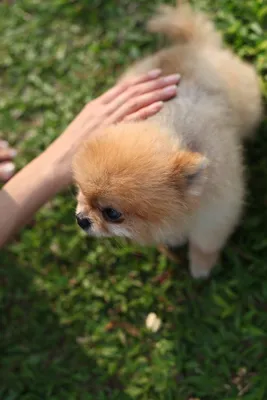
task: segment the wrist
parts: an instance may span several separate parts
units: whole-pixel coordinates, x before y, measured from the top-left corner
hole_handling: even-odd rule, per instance
[[[55,195],[58,192],[62,190],[70,184],[72,179],[71,174],[71,164],[68,158],[63,156],[59,154],[53,154],[48,149],[38,157],[38,160],[43,174],[42,178],[51,193]]]

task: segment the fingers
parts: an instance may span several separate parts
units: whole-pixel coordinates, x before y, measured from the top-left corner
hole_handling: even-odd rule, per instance
[[[74,125],[80,125],[80,129],[74,129],[79,131],[81,136],[86,135],[89,131],[96,130],[101,126],[117,123],[125,119],[128,120],[145,119],[159,111],[162,106],[162,102],[170,99],[177,95],[177,85],[180,80],[180,75],[174,74],[162,77],[160,69],[150,71],[146,74],[136,78],[126,79],[98,98],[88,103],[72,123],[68,129],[72,131]]]
[[[15,171],[15,165],[11,162],[1,162],[0,165],[0,181],[6,181],[12,177]]]
[[[155,91],[166,88],[170,86],[176,85],[179,81],[180,77],[177,73],[173,75],[170,75],[166,77],[162,77],[152,81],[140,83],[136,85],[129,87],[115,99],[107,105],[107,109],[108,115],[110,115],[124,105],[133,98],[133,100],[139,96]],[[158,100],[165,100],[163,98]]]
[[[108,118],[108,123],[116,123],[124,120],[126,116],[133,114],[146,107],[153,105],[153,103],[165,101],[169,100],[177,94],[177,85],[172,85],[166,87],[162,89],[156,90],[149,93],[143,94],[133,98],[125,102],[123,106],[122,106]]]
[[[157,79],[161,74],[162,71],[159,69],[154,69],[156,70],[152,70],[145,74],[140,76],[129,79],[127,79],[123,80],[116,85],[101,96],[97,99],[102,103],[107,104],[115,99],[121,94],[125,92],[129,87],[132,87],[141,83],[146,82]]]
[[[0,146],[0,162],[11,160],[15,157],[17,153],[16,150],[8,147],[6,148],[1,148]]]
[[[128,122],[129,121],[135,121],[144,120],[153,115],[157,113],[162,108],[164,103],[161,101],[159,101],[141,109],[134,113],[126,116],[123,120]]]
[[[15,165],[11,162],[10,161],[15,157],[17,153],[15,149],[10,148],[8,142],[6,141],[0,140],[0,181],[6,182],[4,181],[6,181],[12,177],[15,171]]]
[[[151,80],[156,79],[162,74],[162,70],[159,68],[155,68],[157,69],[153,69],[144,74],[139,76],[135,76],[131,78],[127,78],[127,77],[121,80],[120,83],[125,84],[129,86],[132,86],[141,83]]]

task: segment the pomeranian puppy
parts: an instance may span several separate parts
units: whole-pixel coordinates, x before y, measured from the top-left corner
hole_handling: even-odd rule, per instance
[[[164,244],[168,246],[176,246],[185,240],[189,240],[189,252],[190,270],[193,277],[207,277],[218,259],[219,253],[240,219],[244,197],[244,183],[241,141],[252,134],[260,121],[261,113],[261,99],[258,80],[254,69],[223,47],[221,36],[206,16],[195,12],[186,4],[174,8],[166,6],[148,24],[150,31],[163,33],[174,41],[174,45],[136,63],[125,75],[137,75],[156,68],[161,68],[164,74],[180,73],[182,77],[177,97],[169,101],[158,114],[143,122],[122,123],[104,128],[102,134],[84,143],[75,156],[73,166],[75,179],[79,190],[76,214],[78,223],[88,234],[96,237],[117,236],[129,238],[142,244]]]

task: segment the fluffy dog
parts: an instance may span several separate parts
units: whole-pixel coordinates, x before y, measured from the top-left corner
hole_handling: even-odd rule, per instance
[[[244,182],[241,141],[255,131],[261,116],[261,99],[258,81],[254,69],[223,47],[221,36],[206,16],[192,10],[187,4],[174,8],[165,6],[148,24],[150,31],[163,33],[174,41],[174,45],[138,62],[127,72],[127,76],[143,73],[155,68],[161,68],[164,74],[180,73],[182,77],[177,97],[169,101],[158,114],[143,122],[124,123],[104,128],[102,134],[82,145],[74,159],[74,174],[79,190],[78,196],[77,217],[79,225],[91,235],[99,237],[108,236],[126,237],[143,244],[164,244],[175,247],[183,240],[189,240],[190,272],[195,277],[206,277],[216,263],[221,250],[240,219],[244,196]]]

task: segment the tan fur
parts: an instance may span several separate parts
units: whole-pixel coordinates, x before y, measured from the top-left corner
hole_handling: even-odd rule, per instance
[[[167,7],[149,23],[150,30],[163,32],[176,41],[175,45],[136,63],[125,75],[136,75],[154,68],[162,68],[164,74],[179,72],[182,77],[177,97],[167,103],[157,115],[144,122],[121,124],[104,129],[102,135],[84,144],[74,159],[74,175],[80,190],[77,211],[91,219],[93,223],[89,233],[98,236],[123,236],[144,243],[176,245],[186,237],[190,243],[190,268],[193,276],[198,277],[208,275],[226,241],[238,222],[241,214],[244,192],[241,139],[252,134],[260,120],[261,112],[261,101],[257,77],[253,68],[240,60],[228,50],[223,49],[220,36],[206,16],[194,12],[186,5],[174,9]],[[113,207],[122,213],[122,219],[116,223],[107,222],[103,217],[101,210],[106,207]]]

